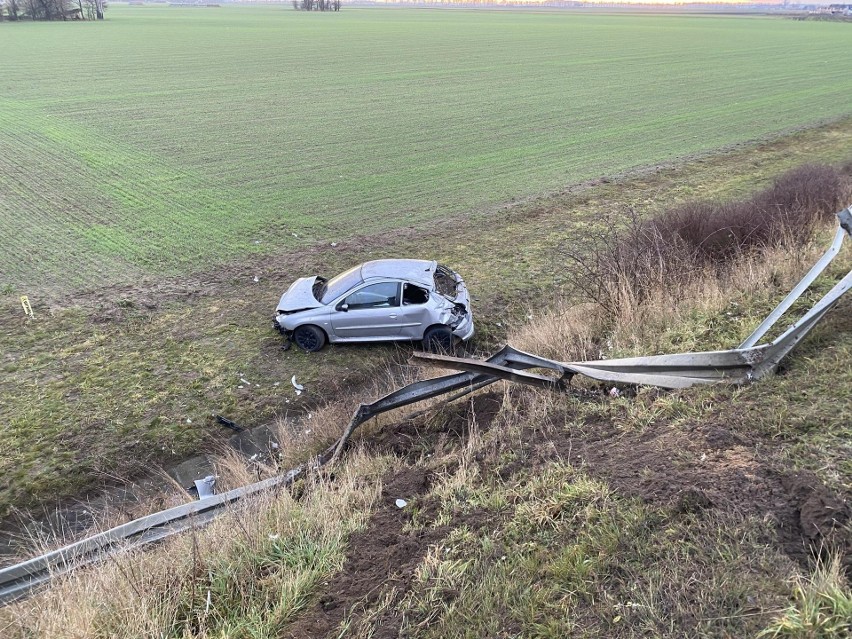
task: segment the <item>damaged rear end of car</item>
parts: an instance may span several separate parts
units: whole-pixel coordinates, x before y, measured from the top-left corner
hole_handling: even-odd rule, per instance
[[[460,275],[451,269],[438,263],[434,272],[435,292],[448,303],[443,306],[439,322],[449,327],[455,337],[463,341],[469,340],[474,335],[474,327],[470,303],[470,296],[464,281]]]

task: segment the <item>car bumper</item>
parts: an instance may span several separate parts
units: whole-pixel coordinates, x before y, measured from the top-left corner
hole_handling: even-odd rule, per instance
[[[454,335],[463,341],[467,341],[474,335],[474,323],[471,315],[469,313],[466,317],[453,331]]]

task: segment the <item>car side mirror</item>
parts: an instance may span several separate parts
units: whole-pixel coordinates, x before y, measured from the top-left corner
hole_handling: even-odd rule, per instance
[[[347,303],[343,303],[337,306],[338,310],[345,312],[348,312],[349,308],[349,306]]]

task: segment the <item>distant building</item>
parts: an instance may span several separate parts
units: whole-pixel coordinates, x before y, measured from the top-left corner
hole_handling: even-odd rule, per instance
[[[817,7],[813,12],[818,14],[840,16],[848,16],[852,15],[852,4],[830,4],[828,5],[822,5]]]

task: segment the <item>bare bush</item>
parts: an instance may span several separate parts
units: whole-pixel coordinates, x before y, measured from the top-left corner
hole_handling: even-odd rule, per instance
[[[599,233],[566,250],[567,257],[576,267],[571,282],[584,296],[598,303],[612,317],[623,308],[640,306],[662,288],[672,291],[689,288],[689,284],[709,270],[720,275],[730,270],[733,261],[744,255],[776,246],[802,247],[811,240],[815,228],[841,208],[848,193],[848,184],[841,172],[831,167],[818,165],[806,165],[785,173],[770,187],[746,200],[725,203],[709,202],[690,202],[669,210],[652,219],[642,220],[634,210],[628,211],[626,224],[615,219],[605,220]]]

